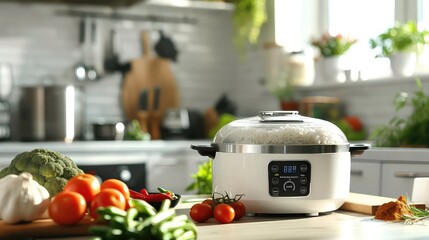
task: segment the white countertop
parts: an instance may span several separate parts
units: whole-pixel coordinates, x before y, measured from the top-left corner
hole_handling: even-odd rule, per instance
[[[197,223],[198,231],[198,239],[205,240],[234,239],[259,240],[263,239],[267,240],[306,239],[327,239],[331,240],[342,239],[346,240],[355,239],[425,239],[429,239],[429,221],[422,224],[406,225],[402,222],[389,222],[377,220],[372,216],[352,212],[342,211],[336,211],[316,217],[308,217],[304,215],[281,215],[247,216],[238,221],[228,224],[219,224],[213,218],[205,223]],[[188,214],[191,203],[182,204],[177,207],[177,214]]]
[[[402,222],[390,222],[375,220],[373,216],[343,211],[335,211],[335,212],[315,217],[308,217],[304,215],[275,215],[253,216],[246,216],[239,220],[229,224],[219,224],[213,218],[204,223],[197,223],[198,235],[198,240],[235,240],[239,239],[254,240],[279,240],[294,239],[305,240],[320,239],[324,240],[377,239],[389,240],[404,239],[408,240],[413,239],[420,240],[429,238],[429,222],[420,224],[406,225]],[[193,203],[181,203],[176,208],[176,214],[189,214],[189,209]],[[61,238],[65,240],[83,240],[92,239],[89,237],[75,237],[71,238]]]

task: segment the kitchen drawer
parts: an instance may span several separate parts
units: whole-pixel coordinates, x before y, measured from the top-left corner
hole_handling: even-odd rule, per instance
[[[352,161],[351,166],[350,192],[353,192],[374,195],[380,195],[380,185],[381,165],[380,163],[360,162]]]
[[[382,196],[397,198],[401,195],[407,195],[411,197],[413,185],[414,177],[429,177],[429,164],[393,164],[383,163],[382,185],[381,192]]]

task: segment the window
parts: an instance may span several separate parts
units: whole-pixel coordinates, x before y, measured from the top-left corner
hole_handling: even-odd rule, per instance
[[[410,19],[415,19],[420,22],[420,26],[429,29],[429,0],[411,0],[407,1],[391,0],[324,0],[320,1],[308,0],[299,1],[287,0],[274,0],[275,28],[275,38],[276,42],[292,51],[310,47],[310,42],[311,38],[320,36],[324,33],[347,35],[358,39],[358,43],[353,46],[347,54],[344,66],[349,69],[351,67],[361,72],[362,79],[371,79],[391,76],[391,72],[388,59],[380,58],[374,58],[374,53],[370,48],[369,43],[369,39],[377,36],[388,28],[393,26],[397,20],[404,22]],[[420,58],[420,63],[429,62],[429,53]],[[420,67],[420,70],[428,69],[427,65],[425,68]]]

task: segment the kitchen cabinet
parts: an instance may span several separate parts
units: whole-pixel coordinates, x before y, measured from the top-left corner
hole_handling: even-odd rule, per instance
[[[352,161],[351,166],[350,192],[369,194],[372,195],[380,195],[380,187],[381,182],[380,180],[381,168],[381,164],[376,162],[366,162]]]
[[[413,182],[415,177],[429,177],[429,149],[422,148],[418,149],[414,148],[373,148],[366,151],[361,155],[352,158],[351,177],[351,191],[361,193],[396,198],[403,194],[411,197],[413,188]]]
[[[405,195],[411,197],[412,193],[413,185],[414,178],[419,177],[429,177],[429,164],[414,164],[399,163],[395,164],[385,163],[383,165],[383,172],[381,176],[382,185],[381,190],[381,195],[389,197],[397,197],[401,195]],[[429,158],[427,162],[429,163]]]

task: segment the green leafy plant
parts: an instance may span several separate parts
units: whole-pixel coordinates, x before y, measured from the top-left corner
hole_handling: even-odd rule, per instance
[[[268,88],[272,95],[273,95],[281,101],[295,101],[296,95],[297,87],[290,79],[290,75],[286,72],[284,72],[280,74],[276,77],[277,78],[270,81]]]
[[[429,42],[429,36],[428,31],[424,30],[419,30],[416,23],[413,21],[409,21],[403,24],[398,23],[393,27],[389,28],[384,32],[375,38],[370,39],[369,43],[371,48],[379,50],[378,57],[388,57],[394,53],[399,52],[419,52],[419,45]]]
[[[390,120],[388,124],[380,126],[371,133],[370,139],[375,140],[375,146],[382,147],[406,147],[410,146],[417,147],[429,147],[429,96],[424,93],[420,79],[416,79],[416,83],[418,90],[411,98],[408,93],[402,92],[398,93],[394,101],[397,113],[406,106],[411,106],[413,110],[408,118],[394,117]]]
[[[327,33],[325,33],[318,39],[312,39],[311,44],[319,49],[322,56],[327,57],[343,55],[351,46],[357,42],[357,40],[353,38],[346,37],[340,34],[334,36]]]
[[[194,180],[188,187],[187,185],[186,191],[191,191],[196,190],[198,195],[199,194],[211,194],[212,192],[212,159],[209,159],[207,162],[203,163],[198,166],[199,167],[198,172],[192,175],[192,177]]]
[[[266,0],[231,0],[234,5],[233,19],[234,33],[234,43],[238,49],[240,53],[245,53],[245,48],[247,43],[254,44],[258,42],[261,27],[265,23],[267,19],[266,10]]]

